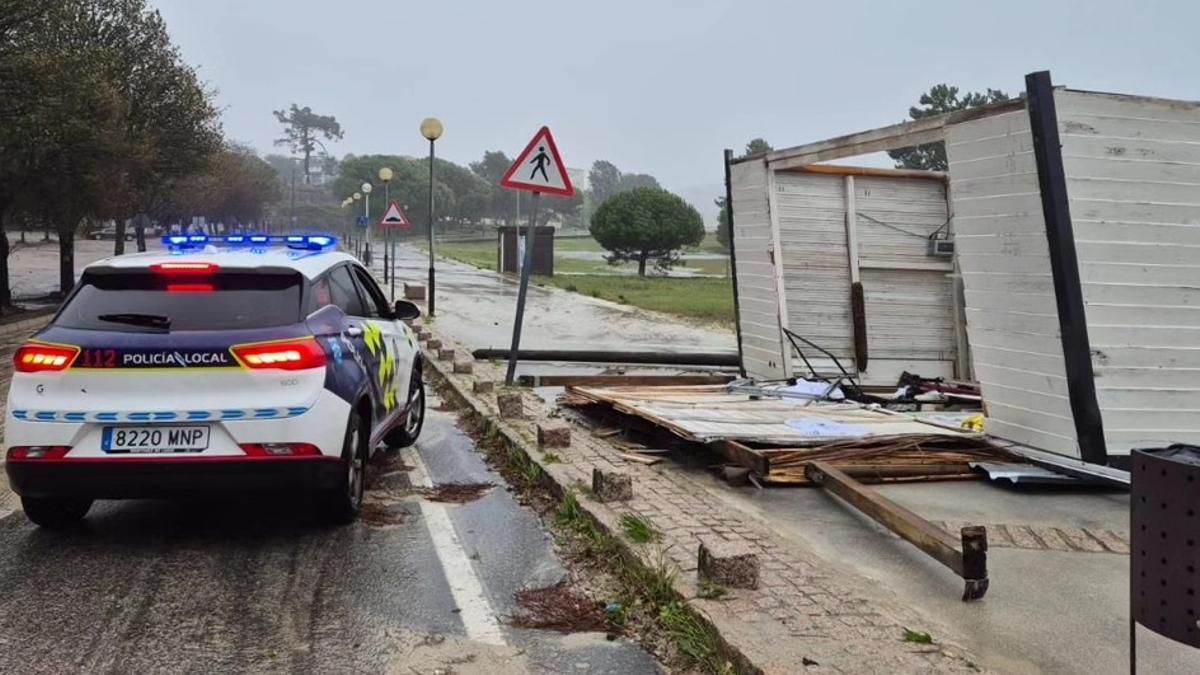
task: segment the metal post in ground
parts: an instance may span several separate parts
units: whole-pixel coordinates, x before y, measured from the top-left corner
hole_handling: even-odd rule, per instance
[[[534,258],[534,250],[536,231],[536,222],[540,197],[540,192],[533,192],[529,225],[526,230],[524,259],[522,265],[516,312],[513,329],[513,335],[505,381],[507,386],[513,385],[519,349],[528,285]]]
[[[435,316],[435,299],[434,234],[434,173],[435,139],[429,139],[430,150],[429,155],[429,179],[428,212],[429,260],[428,279],[428,304],[429,316]]]

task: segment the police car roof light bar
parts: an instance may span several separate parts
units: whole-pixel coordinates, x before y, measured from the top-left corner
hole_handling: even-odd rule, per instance
[[[289,248],[311,251],[323,251],[333,249],[337,244],[337,237],[327,234],[293,235],[242,234],[219,236],[198,234],[169,234],[162,237],[163,244],[175,251],[202,248],[210,244],[218,244],[222,243],[233,246],[261,246],[275,244],[285,245]]]

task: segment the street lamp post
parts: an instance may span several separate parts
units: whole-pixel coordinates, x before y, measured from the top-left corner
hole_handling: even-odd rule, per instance
[[[353,226],[356,234],[355,256],[361,258],[362,254],[360,247],[361,242],[357,231],[357,227]],[[363,195],[359,192],[355,192],[352,196],[352,200],[356,202],[362,200]]]
[[[434,175],[435,141],[439,139],[443,132],[443,124],[435,118],[427,118],[420,124],[420,131],[423,137],[429,141],[429,186],[428,209],[429,260],[428,281],[428,312],[431,317],[435,315],[435,284],[434,253]]]
[[[373,186],[368,182],[364,182],[361,186],[361,190],[364,195],[364,217],[366,222],[365,237],[365,250],[363,258],[363,262],[369,268],[372,263],[372,259],[370,229],[370,223],[369,206],[370,196]]]
[[[395,283],[393,265],[394,267],[394,246],[391,228],[386,226],[385,230],[384,257],[384,280],[390,284],[391,301],[395,301]],[[387,167],[382,167],[378,173],[379,179],[383,182],[385,191],[384,200],[386,210],[390,205],[389,184],[393,177],[393,171]]]

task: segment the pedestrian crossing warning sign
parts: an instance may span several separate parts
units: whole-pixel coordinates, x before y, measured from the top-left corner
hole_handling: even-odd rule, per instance
[[[388,228],[402,228],[406,229],[411,228],[411,223],[405,213],[394,199],[390,203],[379,223],[381,227]]]
[[[501,185],[509,188],[565,196],[573,196],[574,190],[548,126],[543,126],[537,133],[500,181]]]

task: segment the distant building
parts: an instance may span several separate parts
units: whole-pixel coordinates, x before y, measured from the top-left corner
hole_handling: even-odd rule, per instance
[[[568,167],[566,171],[569,178],[574,188],[578,191],[584,191],[590,189],[588,178],[588,172],[586,169],[572,168]]]

